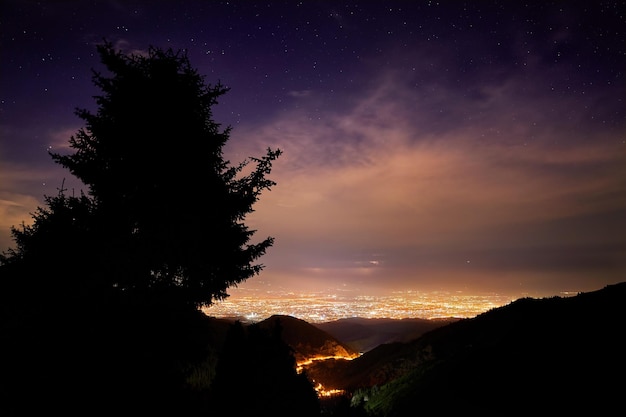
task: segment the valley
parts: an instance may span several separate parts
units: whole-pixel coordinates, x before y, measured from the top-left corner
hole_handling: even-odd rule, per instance
[[[575,411],[578,406],[596,410],[606,410],[620,402],[623,385],[618,380],[626,371],[623,352],[626,348],[621,332],[626,321],[626,282],[591,292],[562,297],[535,298],[525,297],[468,318],[450,317],[437,319],[345,318],[317,323],[286,315],[273,315],[256,323],[241,324],[245,327],[264,329],[278,335],[292,352],[297,373],[306,375],[323,406],[348,401],[350,407],[359,407],[372,416],[413,415],[417,408],[424,413],[441,411],[452,412],[476,411],[499,412],[503,405],[516,404],[520,411],[531,412],[539,408],[557,413]],[[563,402],[554,394],[556,389],[577,397],[576,407]],[[225,335],[227,323],[236,323],[236,319],[212,318]]]

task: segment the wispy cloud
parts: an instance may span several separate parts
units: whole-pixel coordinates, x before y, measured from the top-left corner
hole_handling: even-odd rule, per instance
[[[523,84],[516,80],[504,80],[502,85],[483,88],[479,98],[459,96],[458,92],[443,89],[424,101],[406,92],[404,83],[385,76],[382,83],[354,101],[352,107],[312,120],[306,107],[286,114],[262,126],[232,132],[240,147],[270,144],[286,152],[277,162],[273,176],[279,186],[262,197],[252,221],[261,233],[276,236],[277,243],[267,256],[269,268],[266,273],[299,279],[333,280],[362,273],[389,280],[394,274],[398,285],[419,285],[424,271],[467,284],[467,274],[501,275],[503,287],[525,279],[530,281],[552,269],[572,270],[564,267],[565,258],[585,252],[590,259],[610,258],[626,253],[626,239],[619,234],[625,223],[609,226],[616,219],[610,214],[626,210],[626,188],[624,144],[615,133],[599,132],[590,136],[585,128],[574,136],[576,120],[547,121],[546,109],[571,106],[558,97],[513,94]],[[454,103],[445,129],[432,129],[432,123],[439,123],[431,103]],[[374,271],[367,263],[373,253],[396,254]],[[480,256],[483,261],[468,265],[464,257]],[[612,242],[612,254],[601,243]],[[547,268],[553,252],[553,256],[554,268]],[[364,264],[355,269],[354,261]]]

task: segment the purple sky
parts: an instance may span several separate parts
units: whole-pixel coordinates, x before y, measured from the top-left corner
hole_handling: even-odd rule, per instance
[[[77,191],[82,187],[48,156],[47,149],[61,150],[83,122],[73,114],[76,107],[94,109],[91,69],[102,69],[94,46],[105,37],[126,52],[142,52],[150,46],[187,50],[193,66],[212,84],[220,81],[231,89],[214,109],[215,121],[233,127],[226,155],[233,162],[261,155],[269,145],[283,150],[271,176],[279,185],[263,195],[247,223],[257,230],[258,239],[274,235],[276,242],[261,261],[266,270],[243,285],[267,285],[288,290],[335,288],[489,291],[551,295],[564,291],[589,291],[626,279],[626,15],[621,2],[409,1],[64,1],[44,2],[5,0],[0,4],[0,251],[13,245],[8,228],[31,220],[30,214],[63,184]],[[165,146],[176,146],[176,138],[164,138]]]

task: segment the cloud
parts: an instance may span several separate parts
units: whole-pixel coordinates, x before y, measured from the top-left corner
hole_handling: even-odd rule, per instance
[[[375,285],[377,281],[421,284],[436,276],[443,280],[460,282],[484,281],[486,275],[500,277],[503,286],[536,279],[540,276],[565,276],[579,268],[581,273],[624,273],[624,265],[617,260],[626,253],[625,222],[616,223],[615,213],[626,213],[626,154],[620,136],[605,130],[590,134],[586,126],[575,136],[575,125],[584,121],[548,120],[546,109],[576,106],[560,98],[514,94],[525,83],[514,79],[482,88],[479,97],[461,98],[458,92],[442,88],[433,96],[417,98],[405,91],[405,83],[384,75],[379,83],[356,100],[350,108],[311,119],[307,107],[288,112],[264,125],[233,130],[233,140],[245,147],[260,149],[260,143],[283,149],[284,155],[277,161],[272,176],[279,185],[261,198],[251,221],[260,234],[276,236],[276,243],[266,256],[267,275],[295,279],[330,281],[360,277]],[[441,122],[431,104],[453,102],[445,129],[431,126]],[[374,268],[368,263],[373,253],[382,253],[386,261]]]
[[[14,243],[10,234],[11,227],[15,227],[19,228],[22,224],[28,225],[32,223],[30,213],[34,212],[39,202],[33,196],[21,194],[9,194],[1,193],[0,202],[0,227],[3,231],[0,235],[0,252],[3,252],[11,247],[14,247]]]
[[[329,286],[344,283],[374,287],[455,285],[511,288],[536,286],[551,291],[568,283],[582,286],[584,277],[597,276],[624,279],[626,252],[626,199],[626,155],[622,133],[591,117],[598,111],[588,104],[602,102],[605,90],[582,103],[575,97],[553,93],[538,62],[519,77],[498,70],[473,77],[474,84],[436,77],[449,57],[414,56],[416,70],[392,64],[353,90],[344,90],[333,102],[308,90],[293,90],[287,94],[300,99],[297,107],[276,114],[271,120],[242,121],[233,131],[224,156],[235,162],[263,154],[267,145],[285,152],[275,163],[271,177],[278,185],[264,194],[247,220],[259,239],[274,235],[276,243],[260,261],[267,266],[259,280],[270,285],[300,286]],[[15,225],[26,219],[44,194],[53,194],[60,183],[42,192],[41,183],[50,178],[63,178],[67,172],[4,165],[0,175],[0,213],[4,222]],[[67,141],[78,129],[65,129],[50,133],[48,142],[57,150],[67,146]]]
[[[0,173],[0,253],[13,246],[10,230],[13,226],[18,227],[23,223],[28,225],[32,223],[31,215],[41,203],[41,200],[34,196],[33,189],[35,184],[39,178],[39,174],[30,169],[14,165],[7,161],[3,161],[3,168]]]
[[[10,228],[14,226],[18,227],[23,224],[32,224],[32,215],[38,208],[44,206],[44,197],[56,195],[62,186],[69,195],[77,194],[84,188],[78,180],[59,166],[51,162],[47,165],[39,167],[31,164],[17,164],[3,159],[0,171],[0,252],[14,246],[10,233]]]
[[[312,94],[312,90],[307,90],[293,90],[288,92],[287,95],[296,98],[304,98],[308,97]]]
[[[73,150],[70,146],[69,142],[70,138],[74,136],[78,133],[79,127],[71,127],[69,128],[61,128],[58,130],[54,131],[49,134],[50,141],[48,146],[48,150],[52,152],[64,154],[66,153],[73,152]]]

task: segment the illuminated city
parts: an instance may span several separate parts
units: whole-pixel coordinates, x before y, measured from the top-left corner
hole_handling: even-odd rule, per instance
[[[319,323],[354,317],[369,318],[390,318],[394,319],[413,318],[433,319],[450,317],[465,318],[473,317],[494,308],[505,305],[518,298],[491,293],[478,295],[440,291],[427,292],[405,291],[392,292],[387,295],[379,296],[351,293],[347,294],[323,293],[268,292],[261,294],[234,291],[229,298],[203,310],[208,316],[228,318],[236,318],[244,322],[257,322],[274,315],[289,315],[313,323]]]
[[[236,319],[248,324],[261,321],[273,315],[288,315],[312,323],[321,323],[348,318],[387,318],[396,319],[417,318],[426,319],[449,318],[471,318],[495,308],[506,305],[517,299],[532,296],[528,294],[506,295],[495,293],[484,293],[480,294],[458,291],[418,291],[414,290],[392,291],[382,295],[372,295],[354,289],[334,288],[322,292],[306,291],[300,292],[272,289],[264,283],[256,287],[232,288],[228,298],[204,309],[205,314],[214,317]],[[334,355],[336,356],[317,356],[299,359],[295,370],[300,373],[315,362],[329,360],[352,360],[359,356]],[[320,381],[312,380],[316,392],[319,398],[336,396],[343,394],[342,390],[324,386]],[[558,296],[566,297],[576,295],[571,292],[561,292]]]
[[[354,291],[330,290],[326,292],[310,292],[272,291],[235,288],[231,290],[230,297],[210,307],[204,309],[205,314],[215,317],[234,318],[247,323],[259,322],[273,315],[287,315],[313,323],[319,323],[354,317],[369,318],[390,318],[394,319],[415,318],[431,319],[452,317],[463,318],[473,317],[488,310],[505,305],[518,298],[491,293],[479,295],[470,295],[459,292],[435,291],[430,292],[408,291],[398,291],[379,296],[369,295]],[[356,356],[330,356],[306,358],[297,363],[297,372],[301,372],[315,361],[323,361],[328,359],[343,360],[353,360]],[[330,397],[342,394],[342,390],[324,387],[319,381],[313,381],[318,397]]]

